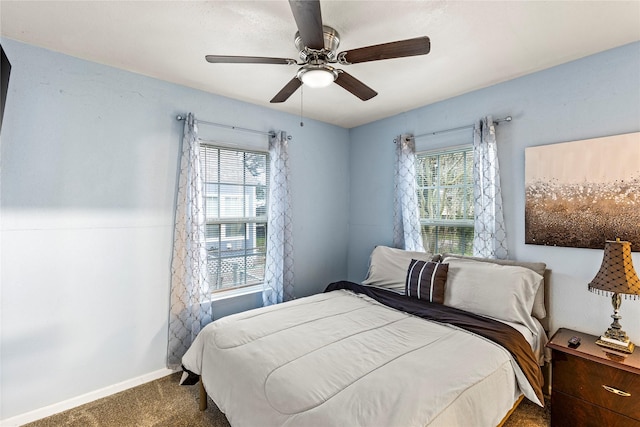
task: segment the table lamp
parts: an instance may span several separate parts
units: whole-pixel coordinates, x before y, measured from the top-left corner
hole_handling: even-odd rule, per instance
[[[629,339],[627,335],[621,328],[619,310],[621,303],[621,294],[632,295],[635,300],[640,293],[640,280],[634,270],[631,253],[631,243],[627,241],[622,241],[618,238],[614,241],[606,241],[604,251],[603,259],[600,269],[593,280],[588,284],[588,289],[593,292],[611,297],[614,313],[611,317],[615,319],[609,328],[595,343],[601,346],[626,353],[633,353],[635,345]]]

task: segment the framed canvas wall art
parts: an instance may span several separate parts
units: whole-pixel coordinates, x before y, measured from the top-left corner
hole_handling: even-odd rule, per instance
[[[603,249],[606,240],[619,239],[632,242],[632,251],[640,251],[640,132],[613,136],[525,148],[525,243],[530,244]]]

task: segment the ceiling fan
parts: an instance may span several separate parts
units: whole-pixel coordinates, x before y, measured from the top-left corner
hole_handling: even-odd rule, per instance
[[[348,65],[365,62],[429,54],[430,48],[430,39],[426,36],[370,46],[342,52],[335,54],[341,40],[337,31],[329,26],[323,25],[319,0],[288,0],[299,32],[295,34],[294,43],[299,52],[301,63],[293,59],[266,57],[207,55],[206,60],[211,63],[245,63],[295,65],[301,66],[295,76],[271,99],[270,103],[281,103],[286,101],[303,83],[310,87],[325,87],[334,82],[362,100],[366,101],[376,96],[377,92],[343,70],[335,68],[328,64]]]

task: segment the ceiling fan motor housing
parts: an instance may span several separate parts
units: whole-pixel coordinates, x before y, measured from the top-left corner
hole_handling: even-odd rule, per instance
[[[340,41],[339,33],[331,27],[323,25],[324,48],[320,50],[311,49],[305,46],[299,31],[295,33],[294,41],[295,45],[299,52],[300,59],[304,62],[315,63],[312,61],[316,61],[316,65],[320,65],[319,62],[322,61],[322,63],[331,62],[335,62],[336,54]]]

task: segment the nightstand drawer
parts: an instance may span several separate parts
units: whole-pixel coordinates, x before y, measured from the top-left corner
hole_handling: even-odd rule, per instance
[[[589,402],[599,406],[640,421],[640,377],[631,373],[579,357],[555,351],[553,356],[552,393],[561,392]]]
[[[576,426],[585,427],[640,427],[640,421],[628,417],[565,394],[554,389],[551,398],[551,425],[554,427],[572,427]],[[638,404],[638,402],[629,402],[629,405]],[[553,410],[553,408],[562,408],[562,410]]]

